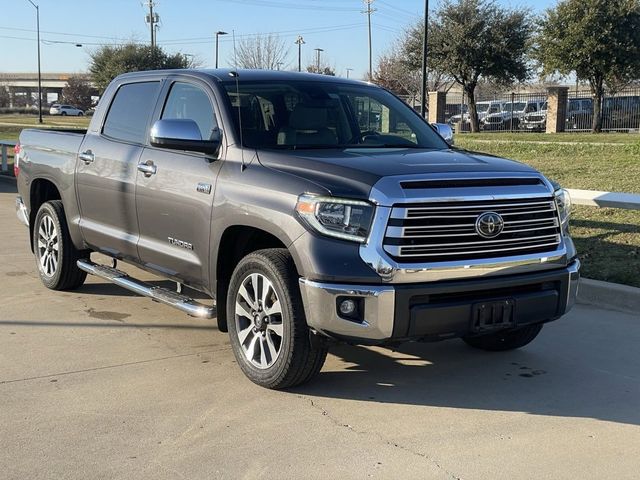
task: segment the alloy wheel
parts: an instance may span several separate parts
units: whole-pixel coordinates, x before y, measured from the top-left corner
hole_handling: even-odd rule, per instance
[[[259,369],[265,369],[271,367],[277,359],[282,348],[284,330],[283,332],[282,309],[279,299],[272,282],[265,276],[259,273],[250,273],[243,280],[236,296],[235,307],[235,317],[236,333],[243,352],[247,360],[255,367]]]
[[[39,263],[43,274],[47,277],[53,277],[57,271],[59,262],[60,246],[58,232],[53,219],[50,215],[44,215],[41,219],[38,231],[37,246]]]

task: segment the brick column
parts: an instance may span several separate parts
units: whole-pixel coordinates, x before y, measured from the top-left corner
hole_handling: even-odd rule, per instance
[[[428,106],[428,119],[429,123],[445,123],[446,96],[446,92],[437,91],[435,92],[428,92],[429,99]]]
[[[569,87],[548,87],[548,103],[546,123],[546,133],[559,133],[565,131]]]

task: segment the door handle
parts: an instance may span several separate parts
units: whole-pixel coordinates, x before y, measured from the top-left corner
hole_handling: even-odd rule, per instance
[[[144,173],[145,177],[148,177],[157,173],[157,168],[151,160],[147,160],[145,163],[141,163],[137,165],[138,170]]]
[[[87,165],[95,161],[95,157],[91,150],[86,150],[88,151],[82,152],[79,155],[80,160],[81,160]]]

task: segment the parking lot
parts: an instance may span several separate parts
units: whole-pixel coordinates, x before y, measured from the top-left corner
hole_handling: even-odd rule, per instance
[[[39,283],[26,232],[14,217],[15,184],[0,178],[0,428],[0,477],[10,479],[320,478],[549,479],[637,479],[640,468],[640,316],[578,305],[566,318],[545,327],[537,341],[519,352],[492,354],[474,351],[458,340],[435,344],[407,344],[396,350],[341,346],[333,348],[323,371],[314,383],[287,392],[268,391],[251,384],[236,367],[226,334],[218,332],[213,321],[194,319],[94,278],[76,292],[50,292]]]

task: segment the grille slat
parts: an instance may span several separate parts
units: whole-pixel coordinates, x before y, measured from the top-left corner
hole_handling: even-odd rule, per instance
[[[419,262],[421,258],[428,262],[482,258],[492,258],[511,255],[548,251],[561,244],[561,233],[555,203],[551,197],[537,198],[479,201],[458,201],[426,205],[422,204],[400,205],[393,208],[384,240],[384,250],[399,261]],[[494,238],[485,238],[477,233],[475,223],[478,217],[487,212],[496,212],[504,219],[504,227],[501,233]]]

